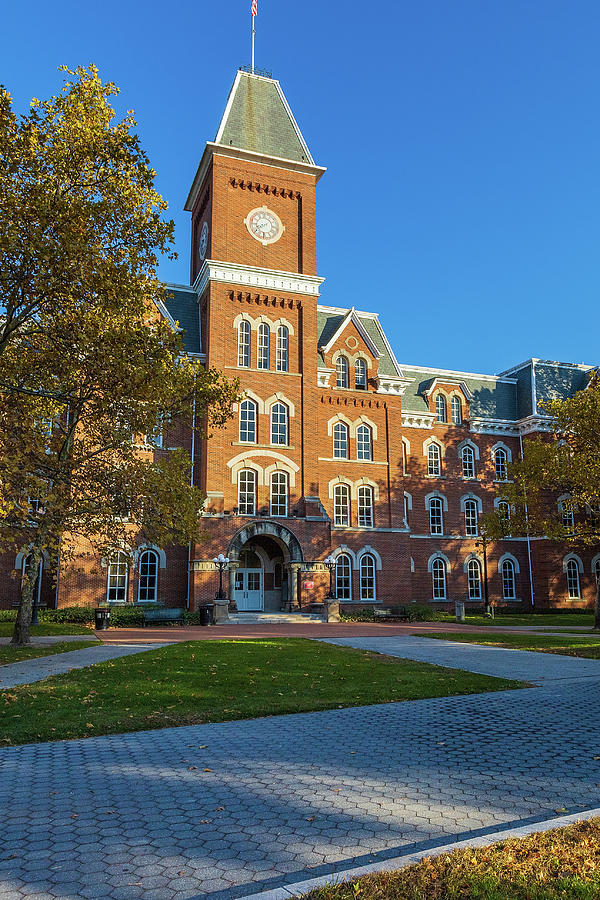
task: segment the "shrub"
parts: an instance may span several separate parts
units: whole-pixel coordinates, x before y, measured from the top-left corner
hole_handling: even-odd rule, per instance
[[[444,618],[444,612],[440,610],[437,610],[425,605],[415,604],[411,604],[407,606],[407,612],[409,621],[442,621]]]
[[[0,622],[12,622],[16,621],[16,617],[17,611],[14,609],[4,609],[0,611]]]
[[[58,609],[44,610],[39,610],[39,618],[40,622],[56,623],[65,623],[86,625],[90,625],[94,623],[94,607],[82,606],[84,607],[66,607]]]
[[[373,608],[363,608],[355,610],[343,611],[340,614],[341,621],[356,622],[370,622],[374,621]]]

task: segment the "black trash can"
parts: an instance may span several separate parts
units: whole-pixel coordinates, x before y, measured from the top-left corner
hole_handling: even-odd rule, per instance
[[[95,620],[95,631],[103,631],[109,629],[110,615],[110,609],[106,608],[95,608],[94,612]]]
[[[199,611],[200,623],[201,626],[208,626],[213,625],[214,617],[214,609],[212,604],[207,604],[199,607]]]

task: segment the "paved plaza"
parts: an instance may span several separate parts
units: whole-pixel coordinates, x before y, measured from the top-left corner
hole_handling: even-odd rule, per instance
[[[587,662],[562,658],[563,674],[557,670],[538,687],[483,695],[419,701],[0,749],[0,806],[3,816],[0,862],[0,899],[95,898],[161,900],[225,900],[447,842],[455,837],[490,833],[509,824],[543,820],[600,806],[600,714],[600,675],[573,676],[572,665]],[[513,677],[523,677],[512,652],[478,647],[492,656],[504,652]],[[414,642],[413,656],[422,657],[421,639],[395,638]],[[540,654],[540,666],[555,664],[556,658]]]

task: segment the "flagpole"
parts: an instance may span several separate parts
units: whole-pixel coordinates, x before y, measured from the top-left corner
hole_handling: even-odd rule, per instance
[[[253,76],[255,72],[255,17],[253,14],[252,17],[252,66],[252,71]]]

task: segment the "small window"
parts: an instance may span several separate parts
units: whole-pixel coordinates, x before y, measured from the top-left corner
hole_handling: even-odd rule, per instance
[[[346,554],[342,554],[337,557],[335,574],[336,578],[336,599],[350,601],[352,590],[351,565],[350,557]]]
[[[446,565],[443,559],[438,558],[433,561],[432,568],[432,596],[434,601],[446,600]]]
[[[464,505],[465,523],[465,532],[468,537],[476,537],[478,534],[478,503],[474,500],[467,500]]]
[[[109,562],[107,578],[107,602],[127,602],[127,597],[129,562],[129,558],[124,552],[120,551],[112,557]]]
[[[349,447],[348,428],[346,424],[338,421],[333,428],[333,458],[347,459],[349,455]]]
[[[567,561],[566,572],[568,592],[569,599],[581,599],[580,586],[579,569],[577,561],[573,559]]]
[[[434,443],[431,443],[428,448],[428,476],[441,476],[441,453],[439,445]]]
[[[334,524],[341,526],[349,526],[350,522],[350,493],[348,485],[344,484],[337,484],[334,490]]]
[[[270,327],[265,323],[261,323],[258,328],[257,345],[257,367],[260,369],[269,369],[270,361]]]
[[[348,360],[344,355],[337,358],[336,369],[336,384],[338,388],[349,388],[349,365]]]
[[[502,564],[501,570],[503,598],[505,600],[516,600],[515,572],[515,567],[513,561],[507,558]]]
[[[370,601],[372,602],[376,600],[376,572],[375,559],[370,553],[365,553],[360,560],[360,597],[361,601]]]
[[[443,534],[443,503],[440,497],[432,497],[429,505],[430,525],[430,534]]]
[[[476,559],[471,559],[468,564],[468,600],[481,600],[481,567],[479,561]]]
[[[255,402],[246,398],[240,405],[239,428],[239,442],[256,443],[257,439],[257,406]]]
[[[145,550],[140,556],[139,561],[138,584],[138,603],[156,602],[157,598],[157,589],[159,562],[158,556],[156,552],[152,550]]]
[[[494,453],[495,479],[499,481],[506,481],[508,473],[507,468],[508,459],[506,450],[502,448],[497,448]]]
[[[368,426],[363,424],[358,427],[356,432],[357,438],[357,459],[362,460],[372,460],[372,435],[371,428]]]
[[[250,367],[250,341],[251,327],[249,322],[245,320],[242,320],[239,325],[238,334],[238,367]]]
[[[239,472],[238,481],[238,510],[240,515],[255,515],[256,501],[256,473],[252,470],[243,470]]]
[[[404,498],[404,521],[406,528],[410,527],[409,524],[409,517],[410,505],[409,498],[405,493]]]
[[[282,403],[274,403],[271,408],[271,444],[282,445],[287,445],[288,441],[288,410],[286,405]]]
[[[358,493],[358,523],[359,527],[373,527],[373,491],[371,486],[359,486]]]
[[[276,357],[276,370],[287,372],[289,369],[289,331],[287,327],[283,325],[280,325],[277,330]]]
[[[438,423],[447,423],[447,406],[445,397],[441,394],[437,394],[435,402],[436,410],[436,419]]]
[[[453,424],[458,425],[462,424],[462,405],[460,397],[454,395],[451,400],[452,420]]]
[[[462,476],[466,479],[471,479],[475,478],[475,456],[473,448],[467,444],[462,450]]]
[[[355,388],[358,390],[366,390],[367,386],[367,364],[365,360],[359,357],[355,362]]]
[[[288,504],[288,478],[287,473],[278,471],[271,474],[271,516],[276,517],[286,517]]]
[[[31,516],[37,516],[43,512],[43,508],[42,501],[37,497],[28,497],[28,514]]]

